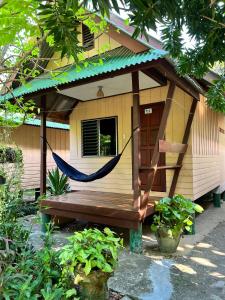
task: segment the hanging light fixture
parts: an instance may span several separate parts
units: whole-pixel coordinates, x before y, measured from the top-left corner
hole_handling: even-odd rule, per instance
[[[103,86],[98,86],[98,90],[96,95],[98,95],[96,96],[100,98],[104,97]]]

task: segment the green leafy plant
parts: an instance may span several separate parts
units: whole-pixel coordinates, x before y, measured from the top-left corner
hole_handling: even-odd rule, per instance
[[[20,253],[14,252],[14,257],[18,256],[18,260],[14,259],[13,263],[7,265],[0,275],[0,287],[1,295],[3,295],[3,299],[37,299],[43,299],[47,300],[56,299],[64,299],[63,295],[67,292],[60,284],[61,274],[61,268],[59,264],[59,253],[53,249],[52,231],[53,229],[50,225],[44,238],[44,244],[42,248],[36,251],[30,247],[21,249]]]
[[[47,181],[52,195],[61,195],[69,191],[70,189],[68,181],[68,177],[65,175],[60,173],[58,168],[57,168],[50,171],[48,172],[48,176]]]
[[[191,230],[191,226],[193,223],[193,216],[195,212],[202,213],[204,209],[200,205],[196,204],[190,200],[181,195],[177,195],[172,198],[166,197],[155,203],[155,211],[156,213],[153,218],[153,223],[151,226],[152,231],[155,232],[159,231],[161,236],[162,235],[173,237],[177,237],[184,229],[190,232]]]
[[[117,262],[118,258],[118,253],[121,248],[123,244],[123,240],[115,235],[109,228],[105,228],[103,233],[97,229],[85,229],[84,231],[76,232],[73,236],[68,238],[69,240],[69,244],[63,247],[60,256],[60,263],[63,269],[62,273],[64,278],[71,278],[74,282],[78,284],[82,280],[82,276],[88,276],[91,272],[99,270],[103,272],[109,273],[113,272]]]

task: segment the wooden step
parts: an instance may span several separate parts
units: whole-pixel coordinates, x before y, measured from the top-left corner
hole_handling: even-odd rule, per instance
[[[159,140],[159,152],[162,153],[185,153],[187,149],[188,145],[187,144],[175,143],[171,143],[167,141],[163,140]]]
[[[178,169],[182,167],[182,165],[169,165],[165,166],[159,166],[156,168],[157,170],[170,169]],[[139,170],[142,171],[150,170],[154,170],[154,168],[152,167],[140,167]]]

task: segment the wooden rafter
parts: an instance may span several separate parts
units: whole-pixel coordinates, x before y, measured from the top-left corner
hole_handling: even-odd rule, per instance
[[[141,71],[146,75],[151,78],[159,84],[161,85],[159,86],[163,86],[167,84],[167,78],[154,68],[151,68],[147,69]]]
[[[192,85],[184,78],[179,76],[176,71],[174,67],[168,62],[167,61],[162,59],[160,63],[157,64],[156,68],[166,77],[171,81],[174,81],[178,87],[179,87],[194,98],[199,100],[199,91],[197,90],[197,86],[194,90],[193,85]]]

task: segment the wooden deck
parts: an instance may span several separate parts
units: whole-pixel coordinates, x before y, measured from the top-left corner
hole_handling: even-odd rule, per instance
[[[135,229],[138,227],[138,223],[144,219],[145,217],[154,213],[154,202],[160,199],[155,197],[150,199],[148,206],[146,211],[139,211],[132,206],[133,197],[132,195],[113,193],[102,192],[86,191],[76,191],[60,196],[55,196],[41,202],[42,208],[42,212],[50,215],[63,217],[82,220],[108,225]]]

